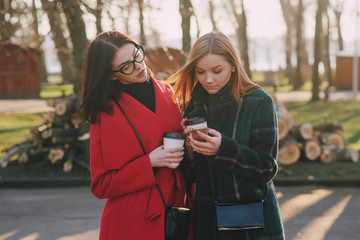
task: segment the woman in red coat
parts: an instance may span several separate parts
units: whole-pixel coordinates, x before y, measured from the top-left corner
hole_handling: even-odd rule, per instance
[[[164,221],[165,209],[156,184],[159,185],[168,206],[185,207],[185,184],[183,174],[177,166],[183,158],[184,148],[163,149],[162,145],[163,133],[168,132],[182,132],[179,107],[172,100],[173,91],[170,86],[153,79],[151,71],[145,65],[143,47],[128,36],[115,31],[101,33],[90,43],[84,68],[83,85],[83,108],[85,120],[91,123],[90,165],[91,169],[91,191],[96,197],[107,200],[102,216],[100,232],[100,239],[129,240],[164,239]],[[145,154],[133,129],[126,118],[128,118],[136,130],[144,146]],[[122,107],[124,114],[120,109],[116,102]]]

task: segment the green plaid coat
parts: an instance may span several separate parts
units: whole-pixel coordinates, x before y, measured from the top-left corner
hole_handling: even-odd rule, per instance
[[[194,88],[189,106],[184,113],[184,116],[206,116],[209,127],[222,133],[222,141],[217,156],[206,156],[196,153],[193,162],[184,160],[183,167],[189,181],[196,182],[196,188],[194,217],[194,232],[195,240],[235,240],[249,239],[254,240],[285,239],[282,222],[275,190],[272,181],[277,172],[278,132],[276,111],[273,100],[269,95],[259,88],[255,88],[238,103],[230,97],[231,85],[230,81],[216,95],[209,95],[199,83]],[[216,231],[216,218],[214,201],[225,202],[251,202],[263,200],[264,196],[264,229],[233,231]],[[213,175],[216,198],[212,186],[211,176]],[[211,169],[214,174],[209,174]]]

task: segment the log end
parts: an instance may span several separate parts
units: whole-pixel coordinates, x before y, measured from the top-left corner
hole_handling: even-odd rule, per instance
[[[306,158],[311,161],[313,161],[320,157],[321,153],[321,147],[319,143],[315,141],[310,141],[312,140],[308,141],[305,144],[304,150]]]
[[[300,156],[300,149],[298,145],[296,144],[289,144],[280,148],[278,154],[278,162],[283,165],[285,166],[287,165],[291,165],[295,163],[299,160]]]
[[[312,138],[313,136],[313,125],[311,123],[305,122],[300,125],[300,129],[299,130],[301,135],[303,139],[307,140]]]

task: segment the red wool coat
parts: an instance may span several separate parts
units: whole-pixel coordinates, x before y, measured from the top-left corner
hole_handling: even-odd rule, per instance
[[[107,200],[103,211],[100,230],[100,239],[113,240],[147,240],[164,240],[164,206],[156,186],[158,182],[168,205],[175,206],[185,206],[185,184],[183,175],[179,167],[174,171],[168,168],[159,168],[155,178],[149,158],[149,153],[162,144],[162,139],[164,132],[174,131],[178,132],[182,131],[180,124],[181,118],[179,108],[171,99],[172,91],[170,86],[152,79],[155,92],[155,113],[150,110],[126,93],[122,93],[119,103],[138,132],[148,155],[144,155],[138,140],[131,127],[117,105],[113,103],[114,114],[110,115],[102,112],[98,123],[91,125],[91,147],[90,154],[91,180],[91,192],[100,199],[106,198]]]

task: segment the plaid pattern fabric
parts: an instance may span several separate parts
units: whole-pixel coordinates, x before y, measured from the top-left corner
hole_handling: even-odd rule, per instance
[[[277,172],[278,135],[276,109],[271,97],[261,89],[255,88],[238,103],[230,97],[231,84],[229,83],[215,95],[209,95],[199,83],[194,88],[191,101],[183,116],[193,116],[202,115],[206,117],[209,127],[222,133],[222,141],[217,156],[204,156],[195,152],[194,161],[184,164],[185,172],[192,181],[196,181],[195,221],[194,235],[197,240],[263,239],[285,239],[282,222],[275,190],[272,181]],[[258,201],[264,199],[264,229],[237,231],[216,231],[216,218],[214,206],[214,201],[225,202],[249,202]],[[211,183],[212,175],[214,180],[214,189]],[[216,197],[213,195],[216,190]]]

